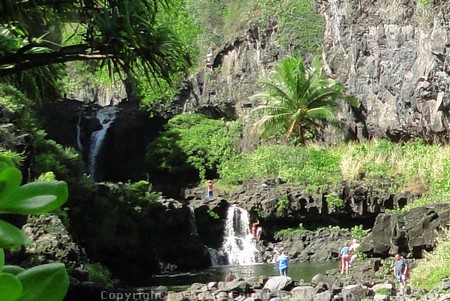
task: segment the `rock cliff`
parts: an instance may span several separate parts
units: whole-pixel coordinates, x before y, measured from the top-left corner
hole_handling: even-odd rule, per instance
[[[316,9],[326,18],[326,28],[324,33],[322,58],[328,75],[343,82],[350,92],[362,102],[359,111],[351,111],[344,107],[340,117],[348,122],[351,136],[356,139],[375,137],[389,138],[396,141],[422,137],[430,141],[447,141],[449,126],[448,112],[450,101],[450,3],[442,1],[433,6],[420,7],[414,0],[361,0],[357,1],[341,0],[324,1],[316,0]],[[246,115],[254,105],[248,98],[259,90],[257,81],[271,71],[274,63],[288,54],[277,42],[277,25],[272,25],[265,29],[259,28],[251,29],[214,53],[211,65],[188,79],[178,98],[181,110],[202,112],[214,117],[234,118]],[[246,132],[246,147],[255,143],[250,134]]]

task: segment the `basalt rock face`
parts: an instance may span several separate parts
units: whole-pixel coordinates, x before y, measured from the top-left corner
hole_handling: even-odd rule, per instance
[[[388,0],[376,1],[368,0],[352,1],[346,0],[326,1],[316,0],[317,7],[326,20],[323,55],[330,74],[345,83],[351,93],[361,101],[361,112],[354,125],[355,136],[363,136],[362,130],[366,130],[369,137],[380,137],[393,139],[394,141],[407,140],[413,137],[424,137],[429,140],[448,140],[449,124],[448,112],[450,100],[450,2],[442,1],[438,5],[421,8],[414,0]]]
[[[380,1],[364,0],[355,1],[345,0],[328,1],[316,0],[316,9],[325,17],[326,25],[322,57],[329,77],[342,81],[349,92],[361,101],[360,109],[343,108],[339,116],[348,123],[350,137],[358,140],[374,137],[382,137],[397,141],[410,139],[414,137],[422,137],[429,141],[447,141],[449,131],[450,79],[450,5],[446,0],[432,7],[420,8],[416,0],[384,0]],[[234,119],[239,116],[246,116],[256,103],[249,98],[261,89],[257,81],[269,74],[277,61],[290,54],[278,44],[276,26],[270,25],[267,30],[253,28],[212,54],[211,64],[189,78],[177,99],[180,111],[195,111],[205,113],[210,116]],[[251,148],[258,142],[249,130],[244,133],[243,148]],[[327,132],[324,138],[328,141],[337,140],[336,134]]]
[[[278,43],[276,26],[274,25],[266,29],[262,28],[252,28],[221,48],[213,52],[211,59],[211,64],[199,72],[190,76],[185,82],[183,87],[174,101],[178,104],[178,112],[195,112],[202,113],[212,118],[224,118],[228,120],[234,120],[241,116],[247,116],[255,104],[248,98],[260,90],[258,80],[268,75],[276,62],[287,54]],[[258,142],[250,127],[245,132],[241,147],[243,149],[253,149]]]
[[[377,216],[376,221],[369,236],[362,243],[359,250],[373,256],[380,256],[384,257],[394,254],[399,253],[406,256],[412,256],[416,258],[422,257],[422,251],[429,251],[435,248],[437,238],[440,232],[448,227],[450,204],[438,204],[433,206],[415,208],[405,213],[393,214],[384,213]]]
[[[301,187],[297,187],[287,184],[277,184],[272,179],[258,186],[233,193],[228,198],[250,212],[252,218],[262,217],[268,224],[279,227],[297,227],[300,222],[315,226],[338,225],[342,227],[351,227],[362,223],[367,228],[372,226],[377,215],[388,209],[401,208],[414,200],[417,196],[411,195],[395,195],[385,191],[378,191],[368,186],[343,183],[332,191],[317,191],[312,193]],[[340,204],[333,202],[332,195],[344,201]]]

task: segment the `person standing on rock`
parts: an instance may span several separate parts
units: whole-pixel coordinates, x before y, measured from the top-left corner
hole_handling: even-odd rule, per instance
[[[257,239],[257,230],[260,225],[260,223],[259,219],[256,219],[256,221],[252,223],[251,223],[250,227],[250,231],[254,238]]]
[[[286,254],[284,250],[283,250],[280,255],[276,258],[276,261],[278,264],[279,271],[281,276],[287,276],[289,260],[289,258]]]
[[[213,195],[214,181],[212,180],[207,180],[205,183],[207,187],[207,198],[209,198],[213,197]]]
[[[352,243],[349,248],[350,254],[351,255],[349,263],[349,267],[351,267],[351,265],[353,262],[357,257],[356,251],[360,245],[356,239],[353,239]]]
[[[406,260],[403,258],[398,254],[396,254],[395,257],[394,267],[393,269],[394,275],[398,282],[399,282],[404,286],[408,285],[407,284],[407,280],[408,266]]]
[[[351,258],[350,251],[350,243],[348,242],[346,242],[344,246],[341,250],[340,252],[341,262],[341,274],[345,274],[344,273],[348,274],[349,272],[349,263]]]

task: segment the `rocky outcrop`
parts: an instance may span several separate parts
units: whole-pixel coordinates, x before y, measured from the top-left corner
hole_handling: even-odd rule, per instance
[[[79,246],[75,243],[63,224],[60,218],[55,215],[46,214],[35,217],[30,217],[27,222],[22,228],[24,232],[32,241],[31,245],[26,247],[24,256],[26,259],[25,266],[29,267],[47,263],[55,262],[55,261],[64,263],[70,275],[81,280],[87,280],[87,274],[86,265],[88,262],[87,256]]]
[[[352,184],[345,182],[331,191],[320,191],[310,192],[304,187],[293,185],[275,180],[267,180],[262,183],[249,185],[227,195],[220,195],[212,200],[219,201],[223,199],[235,204],[249,211],[252,219],[258,217],[263,220],[265,224],[276,225],[280,227],[296,227],[300,223],[312,225],[338,225],[342,227],[350,227],[358,224],[362,224],[368,227],[372,226],[377,215],[388,209],[401,208],[416,199],[417,195],[400,194],[395,195],[387,191],[360,184]],[[191,201],[192,206],[197,207],[202,196],[201,194],[191,194],[186,197],[198,201]],[[214,202],[207,200],[208,206],[214,208]],[[333,199],[328,199],[328,195],[333,195]],[[389,183],[385,182],[387,188]]]
[[[450,204],[437,204],[433,206],[421,207],[415,208],[407,212],[394,214],[385,213],[377,216],[376,220],[371,232],[365,239],[361,245],[359,250],[372,256],[379,256],[386,257],[398,253],[416,258],[422,258],[422,251],[430,251],[435,247],[439,233],[448,228],[448,224],[450,220],[449,216]]]
[[[347,0],[325,1],[317,0],[317,7],[326,19],[323,56],[331,76],[335,77],[345,83],[351,93],[361,101],[361,114],[352,126],[356,136],[362,136],[362,129],[366,129],[369,137],[380,137],[392,139],[396,141],[405,140],[415,137],[423,137],[428,140],[447,140],[449,129],[448,107],[450,103],[450,34],[450,4],[444,1],[440,4],[421,6],[416,1],[384,0],[375,2],[370,0],[351,1]]]
[[[181,104],[184,111],[192,111],[201,112],[212,117],[224,117],[230,119],[234,119],[248,112],[253,105],[247,98],[258,91],[258,80],[266,75],[272,68],[274,63],[286,54],[277,42],[277,35],[276,24],[266,29],[262,28],[251,28],[244,34],[237,37],[232,41],[214,52],[212,59],[213,63],[208,67],[207,66],[200,72],[189,77],[176,100]]]
[[[187,204],[171,199],[159,199],[155,200],[143,198],[141,194],[126,189],[120,184],[98,184],[95,190],[84,191],[80,190],[73,191],[67,205],[69,206],[70,230],[79,245],[85,249],[87,254],[92,261],[103,263],[118,279],[143,286],[150,279],[153,274],[174,270],[179,271],[188,271],[207,267],[211,265],[208,249],[202,241],[197,231],[193,213]]]

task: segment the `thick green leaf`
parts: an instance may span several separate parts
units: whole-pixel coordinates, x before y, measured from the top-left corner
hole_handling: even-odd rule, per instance
[[[35,182],[23,185],[9,198],[8,202],[4,204],[0,204],[0,212],[3,213],[30,214],[42,214],[53,210],[61,206],[68,198],[68,192],[67,183],[60,181],[56,182]]]
[[[15,301],[21,295],[22,291],[22,285],[20,281],[14,275],[6,273],[0,273],[0,300],[5,301]]]
[[[5,263],[5,257],[3,249],[0,249],[0,270],[1,272],[3,268]]]
[[[23,245],[28,244],[30,241],[28,237],[19,229],[12,225],[2,220],[0,220],[0,248],[7,248],[9,249],[19,247]]]
[[[1,271],[1,272],[16,275],[24,271],[25,271],[25,269],[19,266],[13,265],[5,265]]]
[[[8,198],[14,191],[18,189],[20,185],[22,180],[22,176],[20,171],[16,168],[11,167],[7,167],[0,171],[0,205],[6,202],[8,202]]]
[[[69,278],[66,270],[64,264],[58,263],[52,263],[33,267],[17,275],[17,277],[21,282],[23,286],[22,296],[16,300],[18,301],[61,301],[67,292],[69,284]]]
[[[8,167],[13,167],[15,166],[13,160],[9,158],[2,155],[0,155],[0,172],[3,168]]]

